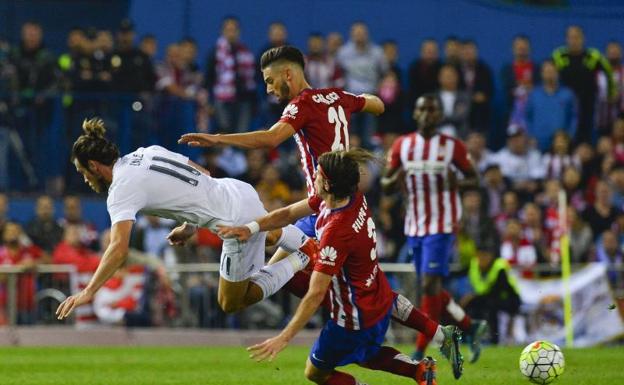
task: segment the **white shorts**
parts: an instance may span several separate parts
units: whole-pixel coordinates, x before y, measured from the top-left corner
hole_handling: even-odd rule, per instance
[[[254,273],[264,266],[265,262],[265,248],[266,232],[260,232],[251,237],[247,242],[241,242],[235,239],[225,239],[223,242],[220,265],[220,276],[226,280],[232,282],[238,282],[246,280]]]
[[[266,232],[260,232],[255,234],[247,242],[241,242],[235,239],[225,239],[223,242],[220,265],[220,276],[226,280],[232,282],[238,282],[246,280],[254,273],[260,270],[265,265],[265,250]],[[242,200],[240,203],[242,209],[242,213],[237,221],[237,225],[243,225],[267,214],[267,213],[256,191],[250,185],[242,184],[238,186]]]

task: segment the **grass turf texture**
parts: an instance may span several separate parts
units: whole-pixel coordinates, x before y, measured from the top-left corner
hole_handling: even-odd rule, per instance
[[[248,359],[244,348],[230,347],[183,348],[175,347],[143,347],[29,348],[0,348],[0,384],[5,385],[37,385],[60,384],[67,385],[104,384],[108,385],[179,384],[189,385],[194,384],[220,385],[239,384],[249,385],[306,384],[302,370],[309,349],[304,347],[289,347],[272,363],[256,363]],[[519,372],[518,363],[521,347],[487,347],[477,365],[466,364],[463,377],[457,382],[453,379],[449,365],[438,356],[438,384],[474,385],[493,384],[530,384]],[[555,384],[593,385],[624,384],[622,369],[624,361],[624,347],[563,350],[566,361],[565,373]],[[414,384],[410,380],[381,372],[376,372],[353,366],[344,369],[360,380],[373,385],[389,385]],[[410,347],[403,346],[402,350],[409,353]]]

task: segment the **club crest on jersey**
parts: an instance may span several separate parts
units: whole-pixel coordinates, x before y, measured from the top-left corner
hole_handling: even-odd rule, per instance
[[[329,246],[326,246],[321,250],[320,255],[321,259],[320,262],[327,265],[334,266],[335,265],[335,261],[337,257],[337,252],[333,247]]]
[[[286,106],[282,114],[282,118],[288,118],[293,119],[295,118],[297,113],[298,113],[298,107],[294,104],[290,104]]]

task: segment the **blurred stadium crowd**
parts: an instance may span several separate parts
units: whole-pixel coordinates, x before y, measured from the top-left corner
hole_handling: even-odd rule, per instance
[[[474,285],[479,286],[479,296],[501,297],[498,281],[474,282],[471,267],[485,273],[493,263],[471,264],[485,254],[506,259],[526,278],[559,273],[560,260],[558,194],[562,188],[566,193],[572,263],[600,262],[609,266],[609,278],[616,292],[624,292],[624,72],[621,43],[613,41],[601,50],[587,47],[581,27],[571,26],[549,58],[538,60],[531,55],[531,41],[521,34],[510,43],[509,62],[498,75],[480,58],[477,42],[450,35],[441,46],[435,39],[422,40],[420,54],[407,69],[397,66],[398,50],[393,40],[378,44],[363,22],[353,24],[349,35],[311,33],[308,40],[306,74],[312,87],[343,87],[352,93],[377,93],[386,104],[386,112],[378,118],[356,114],[351,121],[351,145],[365,147],[383,156],[397,136],[414,130],[411,113],[416,97],[428,92],[439,94],[445,116],[440,131],[463,138],[481,175],[481,188],[463,193],[463,218],[459,227],[455,269],[449,283],[463,306],[474,300]],[[132,23],[125,19],[116,31],[72,29],[67,38],[67,52],[54,53],[46,48],[44,30],[35,22],[24,23],[20,42],[0,42],[0,192],[40,194],[31,222],[15,224],[7,215],[9,195],[0,194],[0,264],[30,268],[38,264],[73,264],[86,279],[94,271],[107,236],[82,218],[80,195],[90,193],[68,161],[69,148],[78,135],[82,119],[96,115],[103,117],[124,153],[140,146],[159,144],[195,158],[216,177],[234,177],[254,185],[269,211],[306,197],[297,151],[291,140],[277,149],[242,151],[230,148],[180,149],[175,142],[185,132],[242,132],[267,127],[278,120],[284,106],[266,95],[257,62],[261,53],[248,50],[239,20],[231,16],[223,20],[222,33],[202,68],[198,64],[196,43],[189,37],[167,47],[164,61],[155,60],[160,45],[152,34],[136,38]],[[123,270],[96,299],[93,307],[78,314],[79,321],[134,325],[192,325],[204,327],[277,326],[289,312],[288,301],[275,300],[237,317],[226,317],[215,306],[216,276],[202,273],[182,274],[165,271],[179,263],[218,262],[221,241],[208,231],[200,231],[190,246],[172,249],[164,238],[174,224],[151,216],[139,219],[132,242],[133,265]],[[379,186],[380,164],[370,164],[360,186],[374,209],[378,231],[378,254],[383,262],[410,262],[403,233],[402,195],[382,195]],[[72,282],[65,273],[38,275],[22,273],[17,282],[17,322],[23,324],[51,322],[52,316],[41,309],[41,290],[52,286],[66,294],[84,282],[84,277]],[[265,49],[289,43],[286,25],[278,22],[271,24]],[[7,324],[7,277],[0,278],[0,324]],[[55,221],[53,198],[64,198],[63,220]],[[193,319],[179,320],[182,292]],[[495,81],[505,94],[503,105],[494,105]],[[495,123],[494,115],[503,115],[505,124]],[[493,311],[519,312],[518,306]]]

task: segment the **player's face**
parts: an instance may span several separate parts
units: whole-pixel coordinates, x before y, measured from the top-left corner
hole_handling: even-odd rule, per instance
[[[292,98],[290,94],[290,88],[287,83],[287,74],[288,68],[285,66],[269,66],[262,70],[264,80],[267,86],[267,94],[275,96],[281,103],[286,103]]]
[[[74,164],[77,170],[84,178],[84,182],[90,186],[95,192],[100,193],[104,191],[108,187],[106,182],[101,175],[97,175],[97,171],[92,171],[85,168],[81,165],[77,159],[74,159]]]
[[[435,130],[441,118],[441,111],[440,106],[437,100],[433,98],[421,97],[417,101],[413,116],[414,120],[417,122],[419,129],[427,130],[428,131]]]
[[[326,198],[328,194],[325,189],[325,183],[324,179],[318,169],[315,172],[315,177],[314,181],[315,193],[324,200]]]

